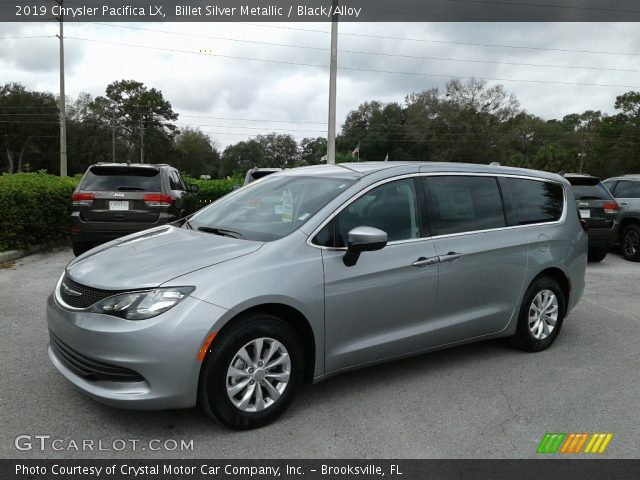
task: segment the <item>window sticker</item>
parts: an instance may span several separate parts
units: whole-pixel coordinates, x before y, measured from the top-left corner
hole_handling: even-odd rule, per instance
[[[282,222],[287,223],[292,222],[293,216],[293,200],[291,191],[287,189],[283,191],[282,198]]]

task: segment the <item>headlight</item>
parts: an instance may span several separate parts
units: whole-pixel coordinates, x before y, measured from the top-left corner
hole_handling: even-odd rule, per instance
[[[172,308],[193,292],[196,288],[191,286],[189,287],[176,287],[160,288],[152,290],[124,293],[109,297],[99,302],[92,307],[91,312],[113,315],[130,320],[138,320],[147,319],[158,315]]]

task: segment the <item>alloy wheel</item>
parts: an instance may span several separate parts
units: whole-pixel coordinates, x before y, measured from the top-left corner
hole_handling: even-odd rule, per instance
[[[228,368],[226,378],[226,388],[228,396],[235,407],[244,412],[260,412],[274,405],[282,395],[288,386],[291,373],[291,360],[288,352],[284,345],[275,339],[262,337],[253,340],[242,347],[234,356]]]
[[[553,291],[546,289],[537,293],[530,305],[529,312],[528,325],[531,333],[536,339],[541,340],[545,339],[551,334],[555,327],[558,319],[559,309],[558,299]]]
[[[638,233],[634,230],[630,230],[625,233],[623,240],[623,249],[625,254],[629,257],[635,256],[637,252],[640,247],[640,237]]]

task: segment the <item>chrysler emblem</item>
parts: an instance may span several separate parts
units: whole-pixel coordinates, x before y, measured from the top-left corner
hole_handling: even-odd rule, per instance
[[[64,291],[67,295],[74,296],[79,297],[77,296],[82,296],[82,293],[72,289],[64,282],[62,282],[61,286]]]

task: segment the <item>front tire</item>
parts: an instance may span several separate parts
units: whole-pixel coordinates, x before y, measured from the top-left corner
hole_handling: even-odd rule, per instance
[[[566,301],[564,293],[557,282],[549,276],[542,276],[533,281],[525,294],[520,310],[516,334],[512,339],[515,346],[523,350],[531,352],[541,351],[549,347],[556,339],[560,332],[566,311]]]
[[[625,259],[630,261],[639,262],[640,260],[640,225],[633,224],[626,227],[623,231],[621,237],[622,252]]]
[[[202,367],[199,390],[199,404],[207,415],[234,429],[249,429],[261,427],[276,420],[291,404],[302,381],[304,370],[304,358],[299,337],[291,325],[276,317],[259,313],[254,313],[243,317],[218,336],[213,343]]]
[[[607,248],[601,247],[599,248],[593,248],[588,250],[588,261],[591,262],[600,262],[606,258],[608,252]]]

